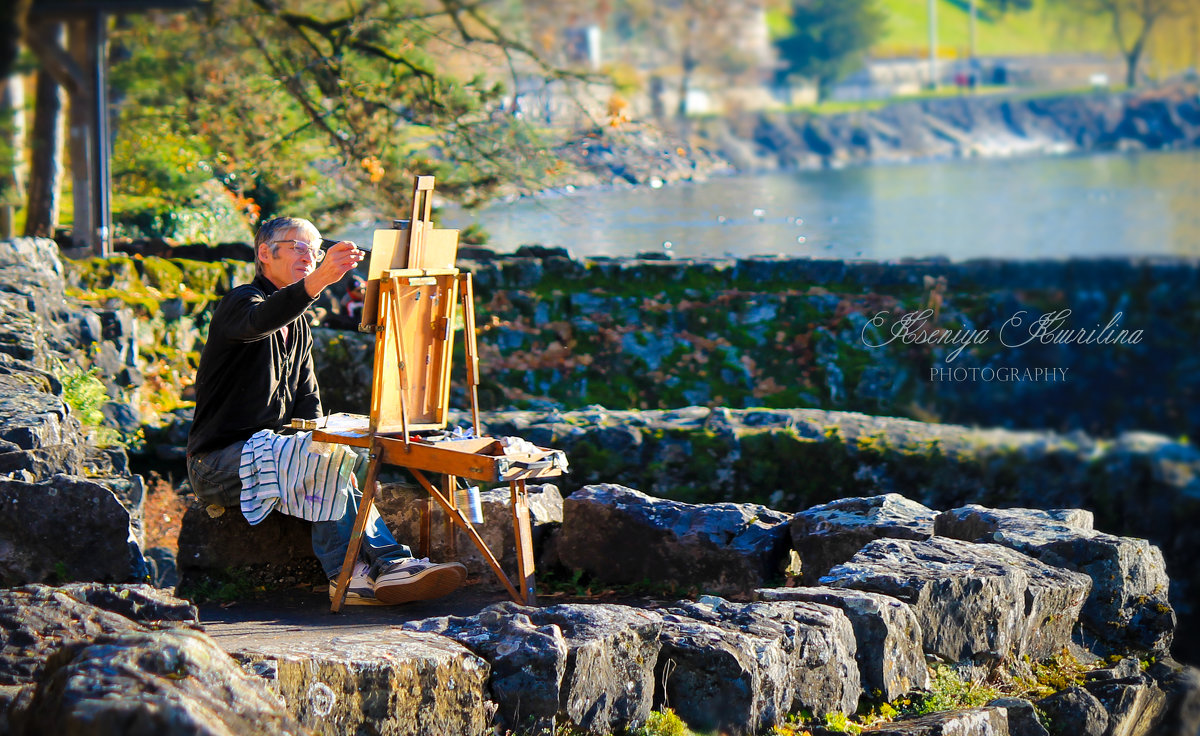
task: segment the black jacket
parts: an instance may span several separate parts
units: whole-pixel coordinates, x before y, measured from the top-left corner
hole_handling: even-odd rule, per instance
[[[222,298],[211,321],[207,343],[203,349],[195,383],[196,407],[187,447],[188,455],[216,450],[247,439],[261,429],[279,430],[293,418],[312,419],[321,415],[320,399],[311,356],[312,339],[310,329],[302,314],[313,302],[301,281],[280,289],[260,275],[250,284],[236,287]],[[286,339],[281,328],[288,327]]]

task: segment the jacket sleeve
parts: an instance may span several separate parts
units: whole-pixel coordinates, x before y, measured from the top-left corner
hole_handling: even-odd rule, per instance
[[[310,338],[305,358],[300,366],[299,377],[293,414],[293,418],[302,419],[315,419],[321,416],[322,411],[318,385],[316,379],[312,355]]]
[[[213,322],[221,325],[225,338],[237,342],[249,342],[265,338],[300,317],[315,300],[309,297],[302,280],[276,291],[269,296],[253,285],[245,285],[231,291],[221,302]]]

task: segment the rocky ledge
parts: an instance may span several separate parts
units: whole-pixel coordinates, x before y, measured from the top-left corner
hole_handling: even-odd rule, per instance
[[[893,495],[846,499],[790,516],[749,504],[684,504],[612,485],[586,487],[563,502],[549,488],[540,492],[546,505],[564,504],[561,528],[546,547],[565,557],[612,560],[585,573],[590,582],[644,591],[684,579],[697,595],[677,601],[639,594],[622,603],[562,603],[539,608],[497,602],[466,616],[414,618],[398,609],[391,625],[319,627],[288,638],[240,639],[223,650],[206,635],[193,605],[148,586],[29,586],[0,592],[0,688],[8,719],[0,733],[325,733],[463,734],[560,732],[602,734],[638,728],[669,707],[693,729],[750,735],[806,717],[812,734],[852,716],[882,734],[993,736],[1059,733],[1195,735],[1200,727],[1200,673],[1169,658],[1174,618],[1161,590],[1166,574],[1154,547],[1091,530],[1087,512],[965,507],[938,512]],[[821,558],[830,568],[812,585],[795,585],[803,557],[782,551],[825,544],[843,553]],[[986,705],[936,699],[972,686],[992,695]]]

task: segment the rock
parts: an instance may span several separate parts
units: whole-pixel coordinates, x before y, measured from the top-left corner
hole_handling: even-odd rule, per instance
[[[140,518],[123,505],[111,489],[96,481],[65,475],[56,475],[48,480],[35,483],[0,479],[0,498],[6,512],[0,518],[0,584],[15,585],[45,581],[49,579],[118,582],[143,579],[145,568],[137,541]]]
[[[162,588],[174,589],[178,584],[179,578],[175,551],[165,547],[154,547],[146,550],[145,556],[150,572],[151,583],[157,587]]]
[[[126,434],[134,434],[141,426],[141,422],[133,407],[123,402],[108,401],[104,404],[101,410],[104,418],[104,425],[115,429]]]
[[[660,687],[655,705],[671,708],[694,728],[750,735],[783,720],[786,715],[804,708],[817,715],[854,712],[861,687],[854,658],[855,644],[849,621],[834,608],[806,603],[734,603],[709,596],[698,602],[682,601],[663,611],[662,647],[655,675]]]
[[[40,585],[0,591],[0,685],[13,686],[32,684],[49,656],[61,648],[106,635],[145,631],[148,625],[197,625],[197,610],[191,604],[146,585],[126,586],[109,586],[93,583],[80,583],[56,588]]]
[[[1102,703],[1084,688],[1077,686],[1073,686],[1039,700],[1035,704],[1046,716],[1050,722],[1050,733],[1054,736],[1105,736],[1109,725],[1109,717]]]
[[[1006,710],[1002,708],[984,707],[943,712],[907,719],[900,720],[863,732],[874,736],[1011,736]]]
[[[42,391],[32,390],[27,383],[9,376],[0,376],[0,386],[3,390],[0,394],[0,439],[10,443],[13,450],[30,451],[42,451],[53,450],[61,460],[56,464],[55,471],[71,474],[77,472],[81,453],[78,446],[80,442],[78,422],[69,416],[69,408],[58,398]]]
[[[1036,710],[1033,703],[1025,699],[1016,697],[1002,697],[989,702],[986,706],[1003,708],[1007,714],[1009,736],[1050,736],[1048,732],[1038,719]]]
[[[795,515],[791,524],[792,543],[802,560],[801,575],[805,584],[813,585],[833,567],[848,560],[868,543],[878,538],[894,538],[916,540],[928,539],[933,533],[933,522],[938,512],[895,493],[869,497],[847,498],[812,507]]]
[[[776,575],[787,546],[787,516],[760,505],[727,503],[694,505],[657,498],[616,484],[586,486],[564,500],[562,528],[555,543],[559,560],[566,567],[584,570],[600,581],[617,584],[648,583],[672,586],[691,585],[703,591],[729,595],[746,595]]]
[[[327,641],[291,643],[282,642],[251,646],[230,653],[247,671],[265,678],[302,725],[320,734],[386,733],[437,736],[444,734],[480,734],[489,733],[488,664],[459,643],[435,634],[400,630],[390,627],[375,632],[338,636]]]
[[[175,622],[184,625],[199,625],[197,608],[189,601],[173,596],[167,591],[148,585],[108,585],[87,582],[63,585],[55,589],[83,603],[121,615],[135,622],[159,625]],[[30,586],[37,589],[43,586]]]
[[[137,321],[131,309],[108,309],[96,311],[101,323],[102,339],[109,342],[120,344],[136,338],[136,327]]]
[[[756,591],[756,595],[763,601],[804,601],[835,607],[844,613],[852,625],[856,642],[856,655],[863,691],[874,698],[890,701],[915,690],[928,686],[928,671],[922,649],[923,640],[921,628],[911,607],[892,596],[856,590],[824,587],[767,588]]]
[[[302,734],[307,731],[290,716],[261,680],[249,676],[204,633],[188,630],[127,632],[63,649],[50,660],[30,698],[21,700],[9,715],[13,736],[48,734],[163,736],[202,734]]]
[[[474,527],[516,586],[520,587],[515,578],[517,560],[511,511],[511,495],[508,486],[480,492],[484,523]],[[445,515],[435,503],[431,518],[430,558],[436,560],[455,560],[465,565],[470,578],[483,589],[500,590],[504,588],[486,560],[464,531],[456,529],[454,538],[455,552],[446,541]],[[405,484],[381,484],[377,506],[385,521],[400,541],[416,549],[420,533],[420,516],[422,505],[431,501],[429,495],[421,488]],[[552,530],[561,524],[563,516],[563,500],[554,484],[527,485],[532,537],[535,559],[542,557],[540,553]]]
[[[145,384],[145,377],[138,367],[124,366],[117,374],[114,378],[115,384],[123,388],[139,387]]]
[[[11,734],[11,728],[8,715],[10,710],[17,703],[32,697],[33,685],[19,686],[8,686],[0,685],[0,734]]]
[[[656,679],[662,684],[656,696],[656,707],[671,707],[692,729],[738,734],[754,733],[778,721],[788,708],[783,699],[787,693],[789,672],[784,664],[786,656],[777,642],[769,641],[679,616],[666,616]]]
[[[227,508],[216,517],[211,517],[204,504],[193,496],[188,496],[189,504],[182,519],[178,542],[177,565],[180,578],[179,590],[188,591],[205,580],[219,578],[233,572],[248,582],[260,582],[276,585],[299,584],[317,584],[325,581],[324,573],[312,551],[310,523],[299,518],[277,513],[269,514],[259,525],[250,526],[238,508]]]
[[[1155,663],[1148,669],[1166,693],[1168,700],[1167,712],[1158,732],[1162,736],[1200,736],[1200,671],[1194,667],[1186,667],[1169,659]]]
[[[649,717],[654,690],[654,667],[659,653],[662,622],[657,613],[611,604],[564,604],[541,609],[524,607],[506,602],[490,606],[475,616],[438,618],[405,624],[408,629],[444,634],[460,642],[488,661],[492,669],[491,694],[499,706],[499,715],[510,728],[552,729],[564,723],[593,734],[609,733],[619,727],[635,728]]]
[[[1144,650],[1166,652],[1172,642],[1176,619],[1168,600],[1169,581],[1161,551],[1145,540],[1109,535],[1060,520],[1051,512],[1029,509],[990,509],[974,504],[940,513],[934,526],[938,534],[971,541],[991,542],[1018,550],[1051,565],[1087,574],[1094,584],[1081,614],[1092,636],[1099,636],[1110,651]],[[1070,514],[1069,510],[1056,513]]]
[[[1145,736],[1156,732],[1155,727],[1164,719],[1169,705],[1167,695],[1152,678],[1142,673],[1139,659],[1127,656],[1111,668],[1091,671],[1086,674],[1084,687],[1103,705],[1108,715],[1108,736]]]
[[[1032,558],[999,545],[975,544],[939,537],[923,541],[884,539],[868,544],[848,562],[834,568],[820,581],[826,585],[884,593],[911,605],[923,632],[925,651],[951,661],[1010,659],[1026,655],[1035,660],[1051,656],[1071,641],[1071,632],[1092,583],[1086,576],[1042,564]]]
[[[38,276],[61,281],[63,270],[55,241],[44,238],[31,238],[23,237],[0,240],[0,265],[11,268],[18,268],[27,270]]]

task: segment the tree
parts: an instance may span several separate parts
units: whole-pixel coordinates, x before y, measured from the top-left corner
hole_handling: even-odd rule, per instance
[[[778,75],[784,79],[794,75],[811,79],[816,82],[820,96],[824,98],[836,82],[861,65],[865,53],[881,36],[884,29],[885,17],[877,7],[875,0],[793,0],[790,16],[791,31],[777,39],[775,43],[784,65]]]
[[[651,69],[650,90],[653,109],[665,114],[665,106],[660,98],[667,86],[665,79],[675,80],[678,96],[675,113],[682,119],[686,117],[688,92],[693,89],[697,77],[718,78],[723,85],[749,78],[759,81],[770,62],[764,31],[764,44],[755,44],[763,10],[764,0],[616,0],[612,7],[613,35],[628,42],[624,49],[638,67]]]
[[[1060,4],[1086,15],[1098,15],[1107,19],[1110,24],[1113,38],[1126,61],[1126,84],[1130,87],[1137,86],[1139,66],[1155,28],[1163,21],[1181,17],[1195,11],[1199,3],[1195,0],[1055,0]]]
[[[546,176],[551,145],[541,134],[503,112],[500,105],[504,60],[513,55],[538,56],[484,13],[483,4],[446,0],[227,0],[187,13],[139,16],[112,37],[130,51],[128,57],[113,67],[113,82],[123,94],[114,154],[113,185],[123,197],[150,203],[180,201],[205,180],[217,178],[239,205],[262,217],[283,209],[306,212],[329,225],[356,211],[397,212],[409,195],[413,173],[436,174],[440,193],[470,202],[484,198],[503,187],[524,185]]]

